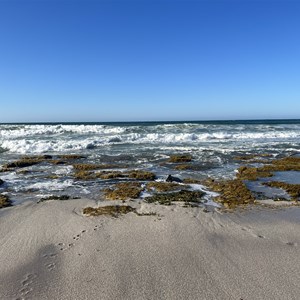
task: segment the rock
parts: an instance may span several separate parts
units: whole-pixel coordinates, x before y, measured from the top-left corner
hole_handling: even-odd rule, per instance
[[[11,202],[8,196],[1,194],[0,195],[0,208],[11,206]]]
[[[0,179],[0,187],[4,182],[4,181]]]
[[[167,179],[166,177],[166,182],[175,182],[182,183],[183,182],[180,178],[172,176],[173,175],[168,175]]]

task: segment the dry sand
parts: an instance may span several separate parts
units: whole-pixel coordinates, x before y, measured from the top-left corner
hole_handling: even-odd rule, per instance
[[[90,200],[70,200],[66,201],[50,201],[37,204],[28,202],[18,206],[0,210],[0,299],[123,299],[234,299],[238,300],[279,299],[300,299],[300,209],[296,207],[239,211],[233,213],[203,212],[201,208],[182,208],[177,206],[141,205],[139,209],[143,212],[157,212],[157,216],[138,216],[132,213],[116,218],[102,216],[96,217],[89,217],[82,215],[82,208],[90,205],[95,206],[95,202]]]

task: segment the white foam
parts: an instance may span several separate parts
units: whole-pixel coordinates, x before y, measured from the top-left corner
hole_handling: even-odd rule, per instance
[[[124,127],[118,127],[102,125],[85,125],[80,125],[1,125],[0,130],[0,137],[10,138],[27,137],[31,136],[50,135],[73,134],[71,133],[82,134],[111,134],[122,133],[127,129]]]
[[[48,191],[53,190],[57,191],[67,189],[65,188],[73,186],[73,180],[66,180],[62,182],[57,180],[52,180],[50,181],[45,181],[32,184],[27,186],[26,189],[27,190],[36,189],[40,190],[41,189],[46,190]]]
[[[274,126],[258,125],[253,126],[237,125],[228,126],[224,125],[192,124],[187,123],[185,124],[164,124],[153,126],[129,126],[93,125],[0,125],[0,147],[14,153],[24,154],[31,153],[60,152],[66,152],[72,150],[76,150],[93,149],[99,147],[116,144],[126,144],[137,145],[142,144],[163,147],[171,146],[182,147],[200,147],[205,145],[209,148],[213,145],[214,149],[219,148],[225,149],[229,143],[235,144],[228,148],[243,149],[264,144],[300,142],[300,125],[275,127]]]

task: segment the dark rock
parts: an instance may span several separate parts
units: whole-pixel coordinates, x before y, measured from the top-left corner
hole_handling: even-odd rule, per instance
[[[175,182],[182,183],[183,182],[180,178],[172,176],[173,175],[168,175],[167,180],[166,178],[166,182]]]

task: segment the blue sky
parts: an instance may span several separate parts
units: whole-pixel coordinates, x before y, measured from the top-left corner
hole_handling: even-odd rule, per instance
[[[0,0],[0,122],[124,121],[240,119],[283,118],[300,118],[300,1],[210,0],[196,1],[157,0],[121,1],[99,0],[56,0]]]

